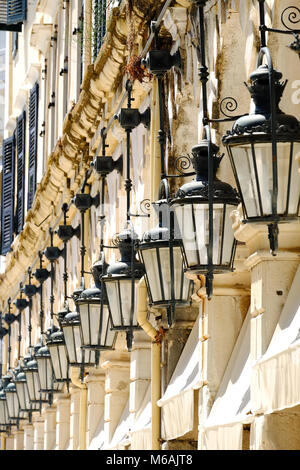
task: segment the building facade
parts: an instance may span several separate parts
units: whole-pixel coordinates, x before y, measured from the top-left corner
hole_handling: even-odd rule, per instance
[[[1,209],[1,267],[0,283],[3,408],[9,404],[7,421],[1,414],[1,450],[240,450],[299,449],[300,403],[299,379],[300,369],[299,261],[300,239],[299,212],[300,104],[298,10],[287,1],[189,0],[25,0],[1,3],[1,27],[6,33],[5,98]],[[50,361],[49,349],[60,341],[69,361],[60,380],[52,363],[50,380],[42,371],[42,359]],[[23,371],[27,388],[33,371],[40,377],[38,396],[22,409],[20,395],[13,391]],[[243,161],[235,164],[235,139],[239,139]],[[249,224],[244,222],[247,203],[255,215]],[[193,225],[183,208],[188,206],[194,214]],[[14,392],[19,409],[11,409]],[[208,191],[211,181],[220,192]],[[183,238],[187,231],[189,245],[178,241]],[[72,227],[64,237],[65,225]],[[71,333],[72,350],[67,347]],[[213,175],[218,166],[218,181]]]

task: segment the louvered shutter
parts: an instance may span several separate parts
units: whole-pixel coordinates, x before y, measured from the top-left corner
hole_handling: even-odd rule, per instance
[[[94,60],[95,60],[102,45],[104,37],[106,33],[106,0],[94,0],[94,24],[93,28],[94,34],[94,45],[93,43],[94,49],[93,53],[94,55]]]
[[[17,202],[15,218],[15,233],[19,234],[22,230],[24,222],[24,200],[25,178],[25,132],[26,116],[25,111],[17,120],[16,138],[17,160]]]
[[[2,159],[3,163],[2,182],[1,207],[1,254],[5,255],[10,251],[10,247],[13,239],[14,204],[15,167],[15,138],[14,136],[3,141],[3,154]]]
[[[27,6],[27,0],[7,0],[7,24],[13,24],[22,22],[26,20]]]
[[[37,143],[38,121],[38,107],[39,89],[39,85],[36,83],[32,89],[30,94],[29,107],[29,150],[28,173],[28,192],[27,211],[31,208],[35,194],[36,186],[37,155]]]

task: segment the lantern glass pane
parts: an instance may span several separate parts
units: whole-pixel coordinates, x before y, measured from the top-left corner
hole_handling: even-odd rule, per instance
[[[87,345],[91,344],[91,325],[90,320],[91,320],[89,312],[89,306],[87,300],[86,303],[79,303],[79,308],[80,320],[83,336],[83,345]]]
[[[298,215],[300,195],[300,177],[299,173],[300,159],[300,143],[298,142],[293,144],[293,152],[291,161],[290,184],[290,193],[288,201],[288,214],[299,216]]]
[[[114,342],[115,335],[116,333],[115,332],[111,330],[112,325],[108,306],[104,305],[103,304],[102,323],[102,327],[100,339],[100,344],[103,346],[112,347]]]
[[[272,143],[256,143],[252,146],[249,144],[240,145],[231,147],[232,156],[238,178],[248,217],[267,216],[272,214],[273,175],[272,160]],[[299,143],[277,142],[278,187],[277,214],[283,215],[288,213],[292,215],[297,215],[300,192],[300,180],[298,172],[298,166],[297,157],[300,151]]]
[[[184,272],[184,268],[182,254],[180,246],[173,248],[174,268],[175,295],[175,300],[184,300],[188,301],[190,294],[190,286],[191,282],[185,277]]]
[[[80,303],[79,306],[80,317],[83,336],[83,345],[87,346],[92,345],[98,345],[98,335],[100,327],[100,312],[101,306],[100,301],[97,303]]]
[[[26,375],[27,382],[29,394],[31,400],[38,400],[39,384],[36,383],[39,382],[37,375],[37,372],[35,373],[27,370]]]
[[[67,325],[63,326],[63,330],[70,364],[79,364],[83,362],[87,364],[95,363],[95,352],[93,351],[81,350],[82,343],[81,334],[81,328],[79,323],[75,325]]]
[[[25,409],[28,410],[30,409],[30,404],[28,391],[26,382],[19,382],[17,383],[16,384],[16,388],[19,401],[20,405],[20,409],[25,410]]]
[[[89,305],[90,320],[91,330],[91,342],[90,344],[94,345],[98,345],[98,340],[100,328],[100,320],[101,304],[100,302],[96,304],[93,304],[95,303]]]
[[[226,205],[224,209],[224,218],[225,216],[224,223],[223,244],[222,263],[220,264],[231,266],[231,261],[234,243],[235,243],[234,232],[232,226],[232,221],[230,216],[232,211],[236,209],[236,206],[230,205]]]
[[[57,380],[62,380],[67,378],[68,376],[68,363],[66,350],[66,346],[63,344],[54,344],[50,345],[51,344],[48,345],[51,357],[53,369],[56,381]]]
[[[69,357],[70,363],[76,363],[81,361],[81,339],[80,334],[79,325],[75,326],[70,326],[68,325],[63,327],[63,330],[67,349]]]
[[[198,203],[175,206],[175,210],[179,225],[182,230],[182,239],[188,266],[190,268],[201,265],[208,266],[209,228],[209,204]],[[213,203],[213,254],[212,263],[217,266],[230,264],[234,238],[230,214],[236,206],[223,204]],[[180,270],[179,259],[177,262],[177,272],[179,277]],[[186,280],[184,288],[186,292],[190,286]],[[189,232],[185,227],[193,227]],[[175,286],[179,285],[175,276]]]
[[[52,390],[53,386],[53,378],[52,369],[51,358],[49,357],[43,357],[41,358],[37,358],[39,377],[40,377],[40,381],[41,389],[44,390]]]
[[[107,282],[106,284],[107,294],[109,301],[112,317],[114,327],[124,327],[137,326],[136,313],[136,296],[137,290],[134,286],[134,298],[132,299],[132,279],[128,279],[116,280]],[[131,315],[132,301],[133,299],[133,316],[131,322]],[[135,285],[140,281],[138,279],[133,281]]]
[[[6,393],[6,397],[8,409],[8,414],[11,419],[16,418],[18,418],[19,414],[19,404],[17,394],[16,392],[8,392],[10,393]]]
[[[120,326],[123,324],[122,319],[122,304],[120,296],[119,282],[117,281],[111,281],[106,283],[106,288],[107,294],[109,301],[110,307],[112,314],[112,318],[113,324],[116,328],[116,326]]]
[[[183,268],[183,261],[180,247],[176,245],[173,249],[174,287],[174,291],[172,296],[171,267],[171,253],[169,247],[161,247],[147,250],[143,250],[143,255],[147,261],[147,265],[145,263],[147,274],[150,270],[151,274],[150,278],[148,278],[153,300],[153,302],[169,301],[174,300],[184,300],[188,298],[190,281],[185,278]],[[152,281],[155,278],[154,286],[153,290]],[[152,259],[153,260],[152,269],[151,266]],[[147,271],[148,265],[150,269]],[[151,251],[150,255],[147,254]]]
[[[159,268],[156,247],[151,249],[143,250],[142,255],[146,272],[147,273],[148,281],[151,291],[152,299],[154,303],[163,299],[164,301],[164,296],[162,295],[160,279],[159,272]]]
[[[188,266],[191,266],[199,264],[197,253],[196,225],[195,216],[193,211],[193,207],[190,203],[185,205],[176,205],[174,206],[176,218],[185,250],[187,261]]]
[[[7,405],[7,401],[1,399],[0,402],[0,425],[5,425],[9,423],[8,412]]]

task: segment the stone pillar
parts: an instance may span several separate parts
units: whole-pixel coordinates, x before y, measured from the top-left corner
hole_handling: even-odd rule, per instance
[[[273,334],[293,280],[300,260],[299,250],[300,242],[300,235],[299,224],[289,223],[279,225],[279,238],[278,242],[279,248],[275,257],[270,254],[267,226],[263,225],[249,224],[243,224],[241,215],[239,211],[233,211],[233,223],[236,239],[245,243],[249,250],[249,256],[245,263],[247,267],[251,272],[251,354],[253,361],[257,360],[266,352]]]
[[[201,351],[200,356],[203,385],[197,393],[198,403],[198,449],[202,449],[202,431],[215,400],[219,388],[246,316],[249,309],[251,291],[250,286],[250,271],[245,265],[245,260],[249,254],[247,247],[239,246],[236,253],[235,272],[227,273],[214,276],[213,295],[211,301],[207,300],[205,287],[197,286],[196,290],[201,300],[199,326],[199,336],[201,343]]]
[[[300,414],[296,407],[294,409],[263,416],[256,416],[251,428],[250,446],[251,450],[275,450],[277,451],[282,450],[286,451],[291,450],[299,450],[300,446],[300,436],[299,432],[300,420]]]
[[[5,450],[15,450],[14,447],[15,440],[14,438],[14,434],[11,435],[6,438],[6,446]]]
[[[33,450],[34,448],[34,428],[32,424],[27,424],[23,426],[24,432],[24,450]]]
[[[299,224],[293,223],[279,224],[278,252],[274,257],[270,253],[267,227],[263,225],[243,224],[241,215],[238,211],[234,211],[233,218],[236,239],[245,243],[249,250],[249,256],[245,263],[251,273],[251,341],[250,348],[252,363],[256,362],[266,353],[279,319],[300,261],[299,251],[300,241],[300,235]],[[256,415],[250,431],[250,448],[254,450],[289,449],[299,448],[299,441],[297,429],[299,428],[299,415],[288,414],[287,410],[282,412],[264,416],[259,409],[254,411]],[[254,390],[258,383],[252,380],[250,394],[253,394]],[[259,394],[259,390],[255,389],[255,395]]]
[[[68,448],[70,441],[70,395],[62,394],[57,397],[56,405],[57,409],[56,414],[56,450],[65,450]]]
[[[87,387],[87,448],[88,448],[97,431],[100,421],[104,414],[104,407],[105,385],[105,374],[102,368],[89,368],[89,374],[85,380]]]
[[[44,418],[45,419],[44,424],[44,450],[55,450],[56,440],[56,406],[51,405],[53,406],[50,406],[45,409]]]
[[[130,357],[130,396],[129,409],[130,413],[137,413],[140,409],[143,400],[148,388],[151,383],[151,339],[144,331],[135,333],[134,341]]]
[[[253,361],[258,360],[266,351],[269,345],[285,302],[299,263],[299,255],[295,253],[283,252],[279,252],[275,258],[269,252],[263,251],[258,251],[249,257],[246,263],[251,270],[251,313],[252,317],[251,324],[251,354]]]
[[[34,438],[34,444],[33,446],[34,450],[44,450],[44,417],[39,415],[37,415],[33,417]]]
[[[24,430],[22,429],[20,429],[15,433],[14,438],[14,450],[24,450]]]
[[[105,369],[106,374],[105,379],[105,400],[104,423],[105,441],[104,448],[108,447],[111,440],[117,427],[123,411],[129,398],[129,377],[130,379],[129,369],[130,365],[128,359],[128,354],[124,353],[112,352],[101,365],[103,369]]]
[[[80,389],[75,386],[70,386],[70,391],[71,395],[70,402],[70,450],[78,450],[79,446],[79,427],[80,405]]]

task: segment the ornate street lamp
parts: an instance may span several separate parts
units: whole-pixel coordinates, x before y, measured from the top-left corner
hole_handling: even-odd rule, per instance
[[[137,319],[136,311],[135,307],[136,303],[136,287],[140,279],[145,273],[143,264],[136,258],[137,248],[136,244],[137,237],[133,230],[128,229],[120,233],[116,238],[116,243],[121,255],[121,260],[107,267],[107,274],[102,278],[105,285],[111,313],[112,317],[112,328],[117,331],[126,331],[127,339],[127,347],[130,352],[132,345],[133,331],[140,328]]]
[[[130,172],[131,165],[130,160],[130,137],[132,130],[142,123],[149,128],[151,115],[149,107],[142,115],[139,110],[131,107],[132,97],[132,83],[128,80],[126,84],[127,98],[127,108],[122,108],[117,118],[121,126],[126,131],[126,177],[125,181],[126,201],[126,229],[116,236],[114,248],[118,248],[121,255],[121,260],[111,265],[107,269],[107,273],[102,278],[106,288],[107,296],[112,317],[112,328],[116,331],[126,331],[127,347],[128,351],[131,351],[133,338],[133,331],[140,328],[137,320],[136,309],[136,286],[139,281],[145,272],[144,267],[137,258],[137,236],[134,232],[130,217],[134,215],[130,213],[132,182]]]
[[[23,371],[25,375],[27,384],[30,402],[33,404],[49,403],[49,400],[51,403],[51,396],[46,393],[41,393],[41,386],[39,374],[38,366],[37,362],[35,358],[35,354],[43,345],[40,343],[33,347],[32,344],[32,297],[36,294],[38,290],[35,285],[31,284],[32,276],[32,272],[31,268],[28,268],[29,283],[24,286],[24,294],[28,297],[29,311],[29,322],[28,326],[29,338],[29,344],[28,348],[29,352],[29,356],[24,357],[23,362],[24,362]]]
[[[18,423],[20,419],[24,419],[25,418],[25,414],[21,412],[20,405],[16,388],[13,377],[10,377],[10,381],[9,381],[4,389],[4,390],[6,397],[8,414],[9,418],[14,424]]]
[[[53,280],[51,283],[51,296],[50,300],[52,317],[51,326],[47,331],[46,343],[50,354],[55,380],[58,383],[65,383],[69,384],[70,380],[69,371],[69,359],[64,335],[61,329],[53,324],[53,315],[54,317],[53,308],[54,299],[53,290]],[[64,284],[64,309],[65,307],[64,315],[69,312],[69,308],[67,290],[68,273],[67,272],[67,242],[74,236],[80,236],[80,226],[74,228],[66,223],[67,219],[68,205],[63,203],[62,209],[64,216],[64,224],[60,225],[57,233],[59,238],[64,242],[63,256],[64,260],[64,274],[63,278]],[[55,257],[51,259],[51,271],[54,275],[54,268],[53,264],[56,259]],[[60,312],[59,317],[64,316]]]
[[[213,275],[233,270],[233,266],[236,244],[231,223],[230,214],[237,206],[239,202],[236,192],[230,185],[221,181],[215,176],[221,160],[217,155],[219,148],[208,140],[204,140],[192,149],[192,161],[196,174],[196,180],[185,184],[177,191],[176,197],[170,202],[174,209],[182,237],[185,269],[193,274],[206,274],[208,294],[209,299],[212,293],[212,285]],[[211,151],[213,170],[213,183],[209,185],[208,170],[208,155]],[[209,199],[209,189],[211,193],[211,199]]]
[[[299,167],[300,149],[300,123],[296,117],[283,113],[279,106],[287,81],[281,82],[282,74],[274,69],[270,52],[266,44],[266,32],[271,32],[294,35],[299,44],[299,30],[292,29],[288,25],[299,23],[299,7],[288,7],[282,12],[281,20],[286,30],[268,28],[265,23],[265,0],[259,0],[261,46],[258,58],[258,68],[250,76],[250,85],[246,85],[255,105],[254,113],[238,118],[231,129],[222,139],[227,149],[242,204],[244,218],[243,223],[260,223],[268,226],[271,253],[275,255],[278,248],[278,224],[299,221],[300,189]],[[266,58],[266,64],[263,63]]]
[[[16,375],[14,381],[16,386],[16,390],[20,406],[20,411],[23,412],[31,413],[35,411],[40,411],[40,404],[31,402],[29,392],[26,375],[22,366],[19,371]]]
[[[109,349],[113,349],[116,341],[116,332],[112,330],[112,322],[110,309],[104,286],[100,279],[106,271],[106,265],[104,261],[100,262],[93,266],[93,271],[95,284],[95,288],[85,289],[76,300],[76,305],[78,309],[82,334],[82,347],[83,349],[99,351]]]
[[[40,347],[36,349],[34,356],[37,363],[39,377],[40,389],[40,393],[46,393],[50,396],[55,393],[61,392],[63,388],[63,383],[56,381],[52,364],[50,351],[47,345],[43,344],[42,334],[44,334],[43,319],[44,315],[43,310],[43,280],[39,288],[40,294],[40,317],[41,339]],[[50,309],[51,321],[53,324],[53,318],[54,314],[53,310],[54,296],[53,286],[54,280],[54,263],[61,255],[61,251],[53,246],[53,232],[50,228],[51,246],[46,248],[45,253],[51,264],[51,270],[46,277],[50,276],[51,282]],[[42,269],[42,254],[40,251],[40,273]]]
[[[61,392],[64,384],[56,381],[55,378],[49,349],[47,345],[42,345],[42,347],[38,349],[35,354],[35,358],[37,363],[40,385],[40,393],[46,393],[51,394]]]
[[[161,187],[164,187],[166,191],[166,199],[161,199],[153,203],[153,207],[157,210],[159,218],[159,226],[144,233],[142,241],[139,245],[139,253],[145,268],[145,274],[146,282],[149,298],[149,304],[152,306],[163,307],[167,309],[168,324],[171,326],[175,319],[175,310],[176,306],[189,305],[192,292],[192,282],[184,276],[184,267],[182,255],[182,241],[178,232],[174,226],[174,210],[168,205],[169,195],[167,180],[162,180]]]
[[[158,227],[146,232],[139,246],[139,253],[145,268],[145,277],[150,305],[166,308],[169,327],[175,322],[175,307],[189,304],[192,291],[192,282],[185,277],[181,249],[182,241],[174,216],[174,210],[169,205],[170,200],[168,178],[176,176],[166,175],[165,147],[166,135],[164,129],[164,112],[165,104],[163,98],[163,81],[166,74],[173,66],[181,68],[181,59],[179,50],[172,56],[168,50],[157,50],[158,36],[159,31],[155,30],[155,49],[148,52],[147,56],[143,63],[157,79],[158,87],[159,117],[160,123],[158,135],[158,139],[160,146],[161,178],[158,201],[152,204],[158,214],[159,222]],[[164,189],[164,198],[161,194]]]
[[[83,339],[79,311],[70,312],[66,306],[63,311],[59,313],[59,321],[64,337],[70,366],[76,367],[80,367],[82,373],[85,366],[91,366],[96,364],[97,362],[95,351],[91,350],[85,350],[83,347]],[[86,248],[84,244],[85,220],[85,213],[92,205],[99,206],[99,195],[93,198],[88,194],[84,192],[85,183],[82,188],[82,192],[77,194],[74,200],[75,206],[81,213],[81,222],[80,226],[81,234],[81,285],[79,289],[72,294],[75,302],[80,295],[85,289],[85,284],[84,277],[85,273],[84,259],[85,261]]]
[[[105,128],[102,130],[102,157],[96,157],[93,165],[96,171],[101,177],[101,181],[100,222],[101,226],[100,235],[100,259],[92,266],[92,271],[95,287],[84,290],[76,300],[76,306],[80,316],[80,320],[82,335],[82,348],[98,351],[104,350],[113,349],[115,344],[117,333],[112,330],[112,325],[111,314],[104,283],[101,278],[106,274],[108,266],[104,258],[104,228],[105,216],[104,212],[105,194],[105,183],[107,175],[115,169],[121,172],[122,164],[121,157],[117,162],[113,162],[112,157],[106,157]]]
[[[19,311],[19,314],[17,318],[19,323],[19,332],[18,341],[19,345],[18,360],[19,364],[17,369],[15,370],[14,381],[16,387],[16,391],[20,407],[20,411],[29,414],[29,419],[31,419],[31,413],[34,411],[40,411],[40,406],[36,403],[31,403],[30,400],[27,382],[25,373],[21,364],[21,344],[22,338],[21,334],[22,330],[22,311],[30,304],[26,299],[22,297],[23,291],[23,287],[21,282],[20,287],[21,296],[14,303]]]
[[[56,382],[60,383],[61,382],[66,383],[70,383],[69,370],[69,360],[67,352],[65,340],[63,332],[58,327],[54,326],[47,331],[47,338],[46,342],[51,358],[52,365]]]
[[[28,357],[24,358],[24,366],[23,368],[26,378],[28,390],[30,402],[33,404],[49,403],[51,401],[50,396],[46,393],[41,393],[41,387],[39,374],[37,361],[34,359],[33,355]],[[33,349],[33,353],[39,349],[40,349],[41,345],[36,345]]]
[[[282,74],[273,69],[271,59],[266,48],[260,52],[258,69],[250,75],[251,84],[248,88],[256,107],[254,113],[238,119],[223,140],[228,152],[242,204],[245,223],[262,223],[268,225],[271,252],[275,254],[278,247],[278,224],[299,221],[300,187],[299,169],[300,145],[300,124],[296,117],[285,114],[279,109],[279,103],[287,82],[281,82]],[[268,65],[262,65],[263,56],[267,57]]]
[[[0,425],[1,429],[5,430],[9,428],[10,424],[11,424],[10,421],[8,413],[7,401],[6,396],[4,390],[5,388],[8,384],[8,378],[6,381],[4,377],[1,378],[0,399]]]

